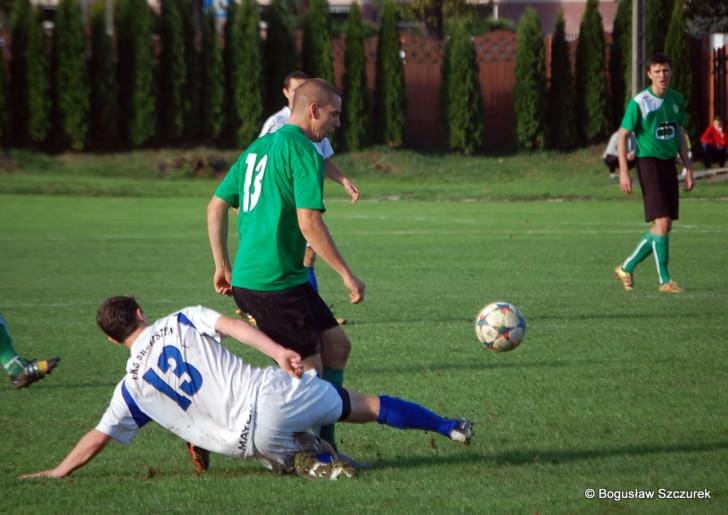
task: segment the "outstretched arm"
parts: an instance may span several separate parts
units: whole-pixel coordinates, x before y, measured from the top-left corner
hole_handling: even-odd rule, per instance
[[[341,171],[330,159],[325,159],[325,172],[328,177],[335,182],[341,185],[350,197],[352,202],[356,202],[360,196],[359,188],[346,176]]]
[[[353,274],[339,252],[327,227],[323,220],[321,211],[315,210],[298,208],[297,213],[299,227],[305,239],[317,254],[333,269],[339,274],[349,294],[351,303],[358,303],[364,300],[365,285]]]
[[[232,274],[227,241],[228,235],[228,214],[229,204],[217,196],[213,196],[208,205],[207,212],[207,217],[208,237],[213,257],[215,268],[213,280],[213,285],[216,292],[222,295],[232,295],[231,276]]]
[[[50,478],[59,478],[67,476],[77,469],[85,465],[104,449],[111,439],[111,437],[95,429],[93,429],[81,438],[76,445],[56,468],[20,476],[20,479],[39,478],[45,477]]]
[[[261,331],[240,320],[231,318],[223,315],[219,317],[215,325],[215,329],[220,333],[227,335],[257,350],[275,360],[278,364],[280,368],[292,376],[296,377],[300,377],[303,371],[300,355],[296,352],[286,348],[275,342]]]

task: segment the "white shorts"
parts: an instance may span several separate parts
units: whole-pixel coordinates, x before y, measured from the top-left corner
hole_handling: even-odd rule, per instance
[[[340,395],[331,384],[317,377],[314,371],[307,372],[299,379],[294,379],[277,368],[275,372],[266,377],[258,392],[253,439],[255,454],[269,468],[285,470],[291,466],[293,455],[302,448],[295,440],[293,434],[307,431],[336,422],[342,414],[343,405]]]

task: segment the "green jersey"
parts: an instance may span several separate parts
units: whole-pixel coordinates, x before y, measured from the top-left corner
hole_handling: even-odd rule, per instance
[[[675,90],[667,89],[663,97],[655,96],[648,87],[636,95],[627,105],[625,113],[621,123],[622,128],[635,133],[637,148],[637,157],[650,157],[662,159],[672,159],[678,154],[680,147],[680,129],[687,123],[683,97]]]
[[[300,128],[287,124],[274,133],[262,137],[253,142],[232,167],[217,189],[215,195],[239,210],[238,219],[239,245],[233,268],[232,286],[261,291],[278,291],[307,282],[307,272],[303,265],[306,242],[298,225],[297,208],[325,211],[323,200],[324,161]]]

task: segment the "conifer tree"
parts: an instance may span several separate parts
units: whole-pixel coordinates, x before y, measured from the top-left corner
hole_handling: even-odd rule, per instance
[[[7,97],[8,95],[7,82],[5,70],[5,62],[4,51],[0,50],[0,151],[8,145],[9,136],[8,101]]]
[[[605,65],[604,44],[602,20],[598,10],[598,0],[588,0],[585,12],[581,22],[576,59],[576,76],[577,120],[583,138],[587,143],[592,143],[607,135],[609,128],[609,103]]]
[[[614,22],[612,36],[612,44],[610,48],[610,60],[609,64],[611,87],[611,111],[612,117],[611,124],[613,128],[619,127],[627,101],[631,98],[631,0],[620,0]]]
[[[196,4],[187,0],[176,0],[182,20],[184,47],[184,57],[186,72],[182,107],[184,131],[183,138],[187,141],[195,141],[199,138],[201,129],[201,119],[200,76],[201,72],[200,51],[198,47],[198,41],[200,37],[196,22]]]
[[[310,0],[309,7],[304,19],[304,29],[302,45],[302,62],[303,70],[311,76],[321,78],[333,83],[333,67],[331,54],[330,25],[327,0]]]
[[[152,19],[150,10],[146,0],[119,0],[117,4],[117,21],[118,67],[121,135],[129,146],[139,147],[150,141],[156,133],[156,122],[153,51],[152,46]]]
[[[562,12],[559,11],[551,44],[551,78],[549,87],[547,107],[547,140],[550,147],[562,150],[573,148],[578,142],[574,92],[574,80],[569,55],[569,48],[565,33],[565,23]]]
[[[516,81],[514,90],[515,112],[515,125],[516,139],[519,146],[528,150],[541,150],[545,143],[545,123],[546,105],[544,47],[542,31],[537,13],[533,8],[527,8],[518,23],[515,75]]]
[[[470,36],[463,25],[457,25],[450,35],[446,74],[447,78],[447,84],[445,88],[447,92],[446,121],[449,148],[461,151],[468,155],[473,153],[482,147],[483,133],[483,116],[481,90],[475,52]]]
[[[268,26],[268,32],[264,47],[264,60],[266,68],[265,78],[266,106],[266,113],[276,112],[287,101],[281,92],[284,80],[287,75],[299,67],[295,40],[290,21],[291,14],[287,11],[287,3],[283,0],[273,0],[265,15]]]
[[[89,112],[89,145],[96,149],[111,149],[117,145],[118,126],[119,122],[117,76],[117,70],[114,58],[113,37],[107,32],[105,11],[101,3],[97,3],[92,7],[91,22],[91,54],[89,62],[90,107]]]
[[[238,147],[245,147],[257,137],[260,129],[263,107],[262,46],[259,33],[260,17],[257,5],[254,0],[244,0],[235,22],[238,34],[240,75],[234,84],[234,102],[232,106],[237,112],[239,124],[234,134],[234,145]]]
[[[664,52],[665,39],[668,30],[675,1],[682,2],[682,0],[644,0],[645,32],[645,44],[646,58],[657,52]]]
[[[161,0],[160,29],[161,52],[158,66],[159,70],[158,106],[159,122],[158,126],[160,134],[162,140],[170,143],[179,141],[183,134],[184,128],[184,106],[186,99],[187,68],[185,58],[185,45],[182,21],[182,17],[177,0]]]
[[[245,80],[244,74],[241,63],[242,59],[241,50],[241,35],[238,29],[239,25],[238,19],[240,10],[236,2],[230,2],[227,7],[224,30],[224,52],[223,50],[225,85],[224,92],[225,120],[222,137],[227,145],[235,145],[235,136],[240,125],[239,113],[236,107],[236,93],[242,86],[237,84]]]
[[[358,150],[367,144],[370,130],[369,109],[369,93],[366,74],[366,63],[364,43],[365,34],[360,11],[357,4],[353,2],[348,17],[348,22],[345,41],[346,46],[344,58],[345,73],[343,80],[343,92],[342,127],[341,132],[344,145],[349,150]]]
[[[38,14],[31,6],[28,0],[16,0],[11,15],[11,23],[12,59],[10,63],[10,86],[11,132],[15,145],[24,146],[34,143],[43,143],[46,139],[50,126],[50,112],[48,70],[48,58],[45,48],[45,37]]]
[[[53,97],[55,101],[56,127],[58,142],[62,147],[70,146],[73,150],[82,150],[85,146],[88,129],[89,94],[87,68],[85,55],[86,45],[81,8],[78,0],[61,0],[56,11],[53,38]]]
[[[380,26],[377,50],[375,100],[375,107],[376,125],[378,138],[390,147],[398,147],[403,144],[406,118],[406,101],[403,63],[400,54],[400,47],[395,6],[391,0],[385,0]]]
[[[691,66],[689,42],[682,1],[675,2],[665,43],[665,52],[672,61],[671,68],[672,73],[671,82],[671,88],[675,89],[681,93],[685,100],[685,107],[688,114],[688,132],[691,137],[696,137],[695,113],[693,111],[693,75]]]
[[[223,102],[224,98],[224,68],[222,58],[222,53],[216,32],[216,17],[213,9],[208,9],[202,23],[202,48],[201,71],[201,130],[203,139],[207,141],[215,141],[220,137],[224,124]]]

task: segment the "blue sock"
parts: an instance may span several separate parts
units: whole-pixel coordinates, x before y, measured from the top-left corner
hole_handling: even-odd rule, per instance
[[[399,429],[417,429],[437,432],[445,436],[449,436],[450,432],[459,424],[459,421],[442,417],[418,404],[394,397],[384,395],[379,397],[380,401],[380,410],[378,422]]]
[[[311,285],[313,287],[314,291],[318,293],[319,290],[317,281],[314,269],[314,267],[307,267],[308,277],[308,281]]]

